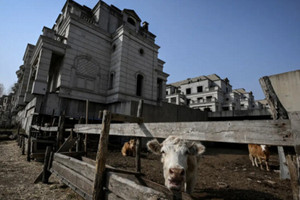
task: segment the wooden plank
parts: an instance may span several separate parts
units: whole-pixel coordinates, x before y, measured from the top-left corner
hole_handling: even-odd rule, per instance
[[[93,200],[96,200],[104,198],[105,193],[103,190],[104,183],[105,167],[108,149],[108,138],[110,129],[110,125],[111,117],[110,112],[105,110],[103,114],[102,125],[101,134],[99,140],[98,149],[96,157],[96,166],[93,191]]]
[[[72,157],[78,159],[79,159],[86,154],[84,153],[86,152],[81,151],[79,152],[60,152],[61,154]]]
[[[49,178],[51,174],[48,170],[49,161],[50,157],[50,152],[51,154],[52,147],[48,146],[47,146],[45,154],[44,163],[43,169],[42,182],[44,183],[48,183]]]
[[[141,137],[137,137],[139,138],[136,138],[136,154],[135,161],[136,171],[140,173],[141,171],[141,160],[140,156],[141,148]],[[142,116],[143,108],[143,100],[140,100],[139,103],[137,113],[137,117],[141,117]]]
[[[89,100],[86,100],[86,117],[85,118],[86,124],[88,124],[89,112]],[[87,156],[87,146],[88,138],[88,134],[85,134],[84,141],[84,150],[86,153]]]
[[[286,160],[285,154],[284,152],[284,148],[281,146],[279,146],[277,147],[278,151],[280,166],[280,179],[284,180],[285,179],[290,179],[290,176]]]
[[[179,192],[173,193],[164,186],[141,177],[139,177],[136,179],[140,182],[139,183],[145,186],[149,187],[153,189],[164,193],[168,199],[172,199],[174,200],[178,199],[187,200],[192,200],[193,198],[188,194],[183,192]]]
[[[139,172],[135,172],[123,169],[119,169],[106,164],[105,166],[108,171],[122,173],[126,174],[130,174],[138,176],[143,175],[143,174]],[[86,157],[82,157],[82,161],[87,163],[93,166],[97,165],[96,164],[96,161],[92,159]]]
[[[112,114],[112,118],[111,120],[115,122],[121,122],[136,123],[141,123],[143,122],[143,118],[141,116],[137,117],[127,115],[117,114]]]
[[[58,126],[57,137],[57,148],[60,148],[61,144],[62,146],[63,141],[63,137],[65,129],[65,112],[64,110],[62,114],[59,118]]]
[[[294,111],[296,112],[291,112],[289,113],[289,117],[291,121],[292,135],[293,133],[294,143],[294,147],[296,154],[293,163],[292,162],[288,162],[293,166],[289,166],[291,179],[291,181],[293,192],[294,200],[299,200],[300,198],[300,111]],[[294,171],[291,172],[291,169],[292,170]]]
[[[118,196],[113,193],[108,191],[108,192],[105,193],[105,198],[103,199],[108,200],[124,200],[124,199]]]
[[[287,155],[286,157],[289,169],[289,171],[291,178],[291,184],[293,196],[293,200],[298,200],[299,198],[299,190],[298,175],[297,160],[296,162],[297,157],[295,156]]]
[[[57,151],[58,152],[68,152],[70,148],[71,149],[73,147],[77,139],[78,138],[71,138],[70,135],[67,139],[60,147]]]
[[[29,163],[31,159],[30,155],[31,157],[31,134],[32,134],[30,129],[28,137],[27,141],[28,139],[27,144],[27,160]]]
[[[93,188],[93,184],[90,180],[78,173],[74,171],[66,166],[61,164],[61,163],[54,161],[53,160],[52,165],[51,172],[60,177],[66,180],[68,183],[69,184],[73,185],[78,191],[78,189],[80,190],[84,193],[89,194],[87,195],[91,196]]]
[[[259,79],[262,89],[266,97],[266,99],[270,107],[272,116],[274,120],[279,119],[288,119],[288,114],[287,112],[281,103],[278,97],[277,96],[275,91],[268,76],[266,76]]]
[[[90,180],[92,183],[95,177],[95,166],[93,166],[87,163],[71,157],[59,153],[55,153],[53,159],[53,161],[55,161],[69,168],[74,171]]]
[[[292,136],[290,120],[254,120],[249,121],[245,120],[246,121],[226,121],[204,122],[184,122],[162,123],[124,124],[111,124],[110,131],[110,135],[127,136],[135,137],[164,138],[170,135],[175,135],[190,140],[210,141],[221,142],[243,143],[246,144],[250,143],[259,144],[263,144],[281,146],[293,146],[294,142]],[[99,134],[102,125],[96,124],[90,124],[88,125],[75,125],[74,132],[84,133]]]
[[[43,127],[35,125],[30,126],[35,130],[47,132],[57,132],[58,131],[58,127],[55,126],[51,127]]]
[[[156,200],[154,199],[166,200],[168,199],[164,193],[155,190],[151,188],[140,185],[131,180],[122,177],[117,174],[112,172],[108,172],[107,175],[107,180],[106,185],[107,189],[116,195],[121,197],[126,200],[139,199],[144,200],[151,199]]]

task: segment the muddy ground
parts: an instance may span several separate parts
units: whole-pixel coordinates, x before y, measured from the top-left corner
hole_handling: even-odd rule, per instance
[[[278,170],[279,166],[278,162],[278,158],[276,154],[272,154],[270,161],[271,171],[269,172],[253,167],[248,158],[247,146],[241,145],[236,145],[232,146],[226,145],[209,145],[206,152],[202,157],[199,169],[196,189],[193,195],[194,199],[213,200],[227,200],[231,199],[238,200],[246,199],[261,200],[280,200],[278,199],[287,200],[292,199],[290,185],[290,181],[286,180],[280,180]],[[16,141],[0,141],[0,200],[13,199],[71,199],[80,199],[82,198],[67,187],[59,183],[55,176],[50,176],[50,184],[32,184],[42,169],[42,163],[38,162],[26,162],[26,155],[21,155],[20,149],[17,145]],[[159,156],[144,151],[142,154],[142,173],[144,173],[147,179],[158,183],[163,184],[162,167]],[[108,163],[113,166],[121,168],[135,170],[134,157],[123,157],[118,149],[114,148],[109,150]]]

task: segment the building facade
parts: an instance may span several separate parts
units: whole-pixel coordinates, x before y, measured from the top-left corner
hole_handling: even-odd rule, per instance
[[[149,24],[141,20],[134,10],[127,9],[121,10],[112,5],[108,5],[100,0],[92,9],[81,5],[71,0],[67,0],[52,28],[44,27],[36,45],[28,44],[23,59],[24,63],[17,72],[18,84],[16,92],[15,109],[20,110],[31,102],[35,102],[35,112],[48,115],[60,115],[63,110],[67,115],[77,117],[84,115],[85,109],[85,100],[89,101],[95,113],[90,115],[96,116],[100,108],[108,105],[116,112],[122,113],[126,109],[122,107],[122,102],[137,101],[142,98],[146,104],[159,105],[165,97],[165,91],[168,74],[163,71],[164,62],[158,58],[158,51],[160,47],[155,43],[155,35],[149,31]]]
[[[189,106],[190,108],[203,110],[204,111],[210,111],[214,112],[218,111],[237,110],[246,110],[255,108],[255,103],[254,98],[252,92],[246,92],[245,89],[237,89],[233,90],[227,78],[222,79],[216,74],[205,76],[201,76],[173,83],[167,85],[166,94],[166,100],[170,103],[185,105]]]

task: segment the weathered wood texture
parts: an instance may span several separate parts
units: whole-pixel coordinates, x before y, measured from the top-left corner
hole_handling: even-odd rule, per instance
[[[92,182],[93,182],[95,175],[95,166],[93,166],[87,163],[71,157],[59,153],[55,153],[54,156],[53,161],[59,162],[60,163],[66,166],[72,170],[85,177],[91,181]]]
[[[107,175],[107,182],[106,184],[108,189],[116,195],[126,200],[139,199],[144,199],[159,200],[157,199],[163,200],[167,200],[168,199],[164,193],[160,192],[148,187],[143,186],[134,182],[134,181],[122,177],[116,174],[117,173],[108,172]]]
[[[293,198],[294,200],[298,200],[299,198],[299,192],[300,194],[299,187],[298,177],[299,177],[298,171],[297,156],[295,156],[287,155],[286,158],[288,165],[290,175],[291,179],[291,185],[293,194]]]
[[[105,195],[104,194],[103,188],[104,184],[105,168],[106,161],[108,149],[108,140],[110,128],[111,115],[110,112],[105,110],[103,114],[102,124],[101,133],[99,140],[98,149],[96,157],[95,175],[94,179],[93,194],[93,200],[103,199]]]
[[[140,156],[141,148],[141,137],[138,137],[136,140],[136,156],[135,160],[136,166],[136,170],[137,172],[141,172],[141,160]],[[139,100],[139,103],[137,113],[137,117],[142,117],[143,107],[143,100]]]
[[[66,184],[72,188],[78,193],[87,199],[91,199],[93,187],[93,183],[89,179],[75,171],[69,168],[69,166],[66,166],[61,163],[57,162],[58,161],[53,161],[52,164],[51,172],[56,175]]]
[[[291,125],[289,120],[255,120],[251,121],[228,121],[206,122],[187,122],[165,123],[154,123],[132,124],[111,124],[110,131],[110,135],[129,136],[135,137],[164,138],[170,135],[176,135],[190,140],[213,141],[218,142],[247,143],[289,146],[293,146],[294,142],[291,133]],[[102,126],[97,124],[84,125],[76,124],[74,130],[75,132],[82,133],[99,134]]]
[[[53,147],[47,146],[45,154],[44,161],[42,180],[43,183],[48,183],[49,178],[51,174],[48,170],[49,166],[48,168],[50,157],[50,155],[52,148]]]
[[[57,151],[58,152],[68,152],[69,150],[70,149],[74,146],[77,139],[77,138],[69,136],[67,139],[60,147]]]
[[[271,110],[271,112],[273,119],[288,119],[288,115],[285,109],[281,103],[279,99],[276,94],[276,90],[275,92],[274,89],[268,76],[266,76],[259,79],[261,86]]]
[[[58,127],[53,126],[55,127],[45,127],[34,125],[32,125],[31,128],[35,130],[47,132],[57,132],[58,131]]]

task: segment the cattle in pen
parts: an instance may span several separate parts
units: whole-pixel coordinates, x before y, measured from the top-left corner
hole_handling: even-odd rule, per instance
[[[269,161],[270,151],[268,146],[267,145],[249,144],[248,145],[249,154],[249,158],[251,161],[253,166],[259,167],[260,164],[260,168],[263,169],[263,165],[262,162],[265,162],[266,170],[269,171],[270,171],[269,166]]]
[[[169,190],[184,191],[188,193],[192,193],[196,183],[197,174],[198,166],[198,156],[205,152],[205,147],[199,142],[194,142],[185,140],[174,136],[170,136],[161,143],[156,140],[152,140],[147,143],[147,146],[150,151],[156,154],[161,155],[161,161],[163,164],[163,173],[165,181],[165,185]]]
[[[129,141],[124,143],[124,144],[122,148],[121,152],[123,156],[135,156],[136,152],[135,147],[136,149],[136,141],[133,139],[132,139]]]

